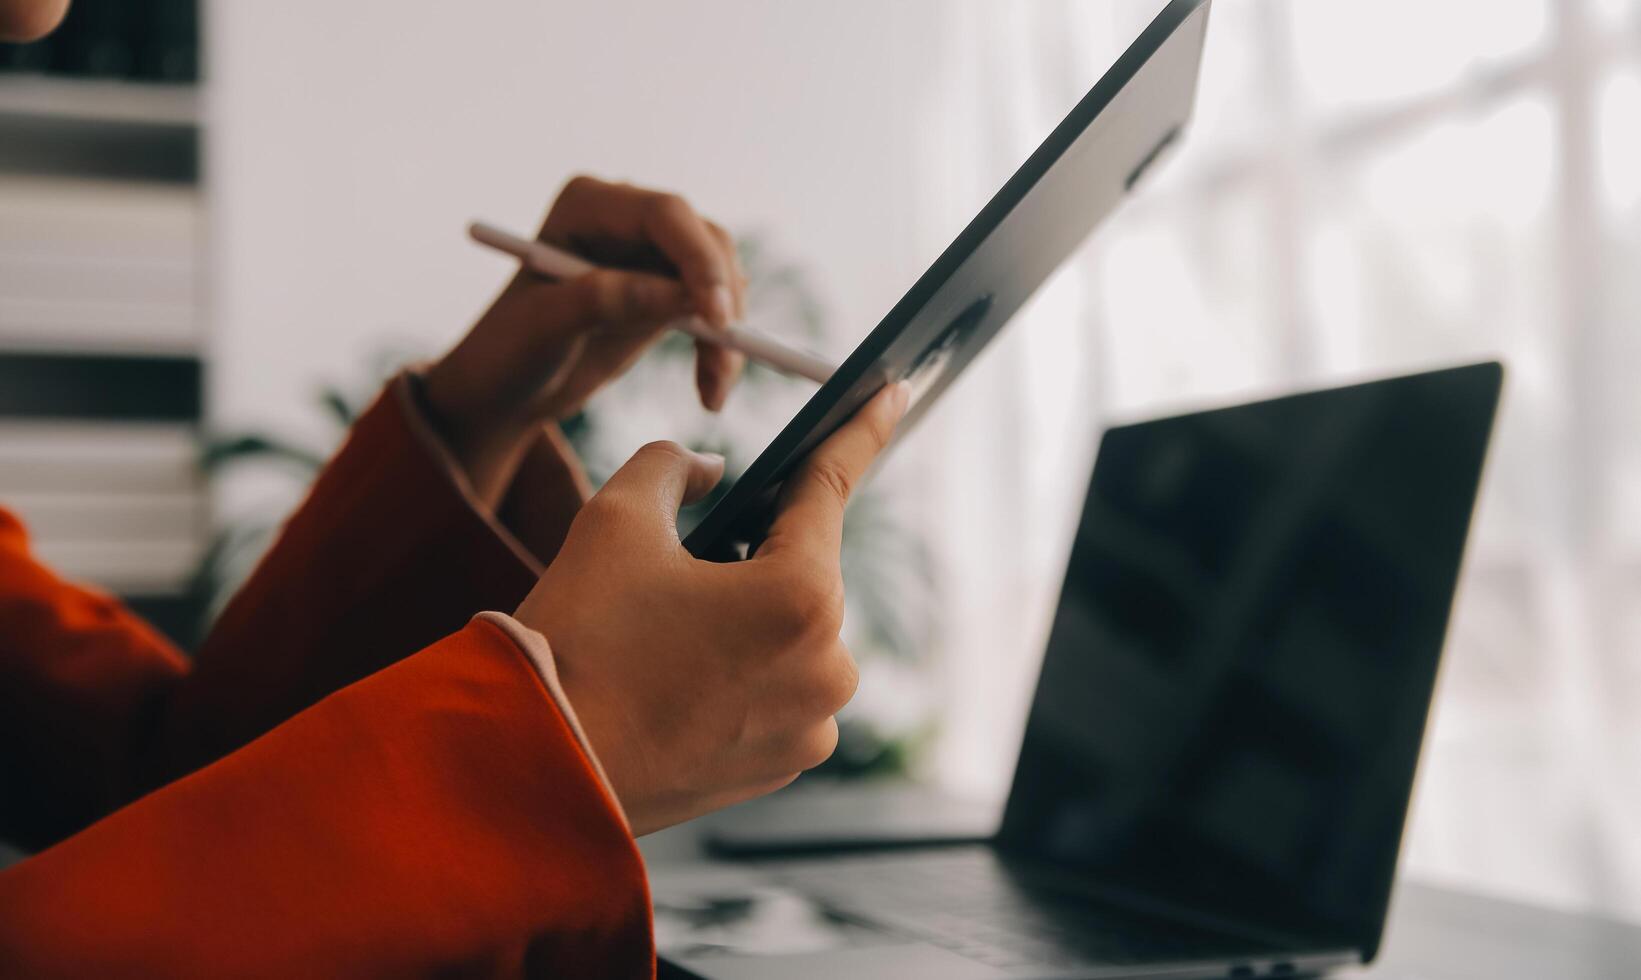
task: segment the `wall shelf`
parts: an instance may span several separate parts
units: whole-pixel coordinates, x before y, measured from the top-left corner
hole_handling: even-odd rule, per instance
[[[184,183],[197,182],[203,99],[198,85],[81,78],[35,74],[0,74],[0,174],[39,174]]]
[[[0,76],[0,116],[64,122],[174,128],[190,128],[200,125],[202,118],[199,87],[192,84],[147,83],[109,79],[93,79],[20,74]]]
[[[199,607],[186,586],[208,544],[210,497],[196,467],[204,385],[202,276],[205,194],[198,177],[204,98],[200,85],[0,71],[0,320],[0,497],[35,525],[37,550],[66,574],[140,600],[136,606],[181,643],[193,642]]]

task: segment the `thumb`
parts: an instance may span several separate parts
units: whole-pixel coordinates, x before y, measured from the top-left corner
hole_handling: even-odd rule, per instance
[[[721,455],[693,452],[673,442],[659,441],[642,446],[604,485],[597,497],[608,496],[632,509],[646,525],[655,522],[676,536],[676,517],[680,507],[703,497],[715,487],[724,474],[725,460]]]
[[[907,410],[910,388],[904,380],[885,387],[815,449],[783,485],[774,520],[758,555],[773,555],[795,549],[835,560],[841,543],[844,510],[851,494],[876,457],[887,447],[897,424]]]

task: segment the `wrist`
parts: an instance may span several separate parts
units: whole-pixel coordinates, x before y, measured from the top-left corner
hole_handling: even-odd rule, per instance
[[[512,413],[485,406],[466,389],[459,371],[450,369],[448,357],[413,377],[412,391],[428,423],[463,470],[480,497],[492,506],[496,504],[525,448],[534,423],[522,413]]]

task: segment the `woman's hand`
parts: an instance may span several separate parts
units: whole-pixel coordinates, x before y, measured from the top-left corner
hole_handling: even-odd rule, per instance
[[[675,317],[696,313],[714,327],[725,328],[743,313],[745,282],[731,237],[677,196],[578,176],[562,189],[538,235],[540,239],[611,268],[567,281],[553,283],[521,269],[462,341],[427,372],[423,393],[432,418],[483,499],[494,500],[506,483],[526,438],[539,423],[574,414],[596,390],[625,371]],[[697,384],[703,405],[715,411],[722,407],[745,362],[740,355],[720,346],[697,343]]]
[[[830,757],[839,735],[834,715],[853,695],[859,673],[839,634],[844,609],[840,557],[843,511],[850,492],[889,438],[907,404],[907,388],[899,383],[883,391],[818,448],[785,483],[771,532],[752,559],[728,565],[698,560],[683,549],[674,524],[680,504],[703,496],[722,475],[723,459],[693,454],[672,443],[654,443],[639,450],[580,511],[558,556],[514,615],[548,638],[563,687],[636,833],[641,835],[778,788]]]

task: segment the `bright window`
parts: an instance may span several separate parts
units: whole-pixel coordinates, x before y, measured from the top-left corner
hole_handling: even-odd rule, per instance
[[[1512,374],[1451,636],[1406,855],[1412,873],[1533,899],[1641,917],[1641,522],[1641,150],[1641,4],[1619,0],[1387,0],[1214,0],[1199,119],[1178,160],[1051,285],[961,389],[974,394],[936,422],[929,516],[954,614],[944,628],[942,684],[951,708],[934,768],[952,783],[997,792],[1013,756],[994,726],[1021,722],[1070,524],[1099,427],[1112,420],[1337,380],[1502,355]],[[1078,2],[988,5],[954,33],[950,88],[986,94],[968,137],[991,155],[930,192],[930,241],[938,239],[951,212],[971,213],[1115,54],[1107,30],[1133,31],[1159,4],[1129,0],[1095,26]],[[994,500],[1026,501],[997,527],[955,535],[940,530]],[[966,114],[950,109],[948,138]]]

